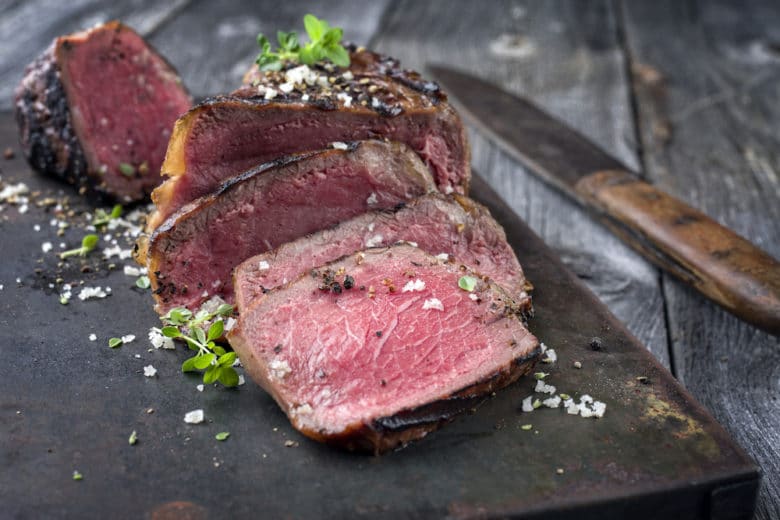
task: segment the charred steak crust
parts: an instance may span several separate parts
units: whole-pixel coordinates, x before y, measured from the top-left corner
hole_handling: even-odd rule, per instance
[[[174,118],[191,106],[191,100],[171,64],[130,28],[115,20],[80,32],[55,38],[51,45],[28,66],[15,94],[15,116],[19,130],[21,147],[24,155],[33,169],[60,179],[79,188],[80,193],[89,192],[104,199],[132,202],[145,198],[159,181],[158,173],[163,157],[161,150],[152,155],[140,147],[146,166],[137,169],[132,175],[125,174],[118,183],[110,177],[118,172],[107,171],[108,165],[98,157],[97,147],[103,145],[104,136],[92,135],[95,116],[101,112],[90,113],[92,103],[105,111],[110,93],[89,91],[87,86],[73,86],[106,79],[99,74],[114,74],[117,69],[105,66],[105,62],[132,62],[136,70],[148,67],[135,77],[113,77],[121,86],[123,95],[130,89],[136,89],[137,100],[122,99],[126,103],[139,100],[146,104],[156,103],[152,108],[159,126],[173,122]],[[131,136],[150,134],[152,129],[138,127],[138,121],[123,121],[121,108],[117,108],[116,113],[106,114],[104,132],[123,135],[116,149],[133,148]],[[100,65],[93,63],[76,78],[70,77],[67,64],[78,52],[99,55]],[[166,87],[154,91],[152,85],[161,77]],[[82,98],[86,92],[86,104],[78,105],[72,97]],[[138,55],[125,55],[124,50],[139,50]]]
[[[383,138],[406,143],[420,155],[431,170],[441,191],[467,194],[470,177],[470,152],[464,127],[458,115],[435,83],[425,81],[416,72],[400,70],[397,61],[363,50],[354,50],[350,70],[338,69],[329,64],[307,67],[319,81],[300,80],[293,84],[286,80],[295,66],[276,72],[260,72],[254,69],[246,77],[247,84],[230,94],[208,98],[194,107],[177,120],[161,171],[169,178],[151,194],[157,208],[147,221],[147,232],[150,233],[181,206],[214,190],[225,179],[256,164],[284,155],[327,147],[332,142]]]
[[[73,128],[70,111],[55,56],[56,41],[26,68],[24,77],[16,95],[15,116],[20,132],[20,144],[24,155],[32,167],[37,171],[51,175],[79,187],[91,185],[87,164],[83,151]]]
[[[380,208],[390,208],[436,190],[428,170],[405,144],[377,141],[364,141],[348,144],[345,150],[329,149],[283,157],[251,169],[224,182],[218,190],[189,203],[172,215],[146,239],[139,239],[136,255],[146,258],[154,298],[161,313],[180,305],[192,308],[208,300],[203,291],[232,301],[231,270],[248,257],[265,251],[306,234],[315,232],[366,211],[368,193],[358,195],[357,181],[363,191],[370,184]],[[331,190],[338,178],[329,171],[348,171],[344,185],[333,197],[340,197],[337,203],[319,198],[300,200],[307,190],[315,190],[309,195],[316,197],[320,190]],[[286,220],[286,225],[256,214],[255,198],[266,209],[277,209]],[[294,201],[272,199],[285,186],[287,196],[296,197]],[[322,209],[323,214],[316,214],[316,209]],[[202,244],[200,249],[192,244]]]
[[[379,454],[404,446],[410,442],[421,438],[455,420],[459,415],[476,408],[489,398],[490,394],[513,383],[533,369],[541,354],[541,348],[537,345],[532,351],[513,360],[510,366],[462,389],[450,396],[415,408],[403,410],[391,416],[381,417],[367,424],[361,424],[337,435],[324,436],[315,431],[306,431],[306,435],[314,439],[346,450]]]
[[[241,358],[249,375],[271,394],[299,431],[312,439],[350,450],[379,453],[394,449],[421,438],[452,420],[459,414],[476,406],[493,392],[510,384],[531,371],[542,352],[538,341],[522,324],[522,310],[503,289],[466,266],[457,267],[441,261],[413,246],[404,243],[392,246],[364,250],[360,260],[350,255],[303,274],[286,285],[268,292],[269,298],[260,298],[240,315],[238,324],[228,335],[229,341]],[[380,414],[372,418],[352,418],[341,431],[323,427],[319,419],[307,424],[312,419],[301,420],[296,408],[305,401],[307,389],[302,395],[296,388],[316,388],[318,377],[340,376],[327,370],[320,376],[317,366],[334,353],[341,354],[343,338],[331,336],[342,323],[349,323],[344,333],[357,341],[363,334],[362,327],[350,321],[350,315],[335,314],[322,319],[317,298],[322,296],[322,287],[313,291],[308,287],[318,280],[323,272],[338,272],[353,273],[358,284],[369,272],[356,272],[372,263],[391,276],[384,266],[389,259],[410,260],[405,264],[411,269],[424,270],[426,265],[448,270],[454,292],[464,299],[468,294],[457,287],[457,278],[465,274],[477,277],[479,298],[469,298],[479,310],[468,312],[472,319],[486,327],[486,334],[496,342],[493,347],[486,346],[498,359],[491,358],[492,370],[470,380],[465,376],[464,386],[417,405],[404,407],[386,415]],[[311,322],[310,327],[327,326],[327,341],[331,345],[342,345],[332,351],[333,347],[302,346],[302,352],[295,353],[295,336],[279,331],[286,343],[277,343],[275,327],[289,328],[284,316],[295,311],[295,297],[286,295],[291,290],[308,296],[316,309],[306,311],[315,313],[323,323]],[[291,383],[274,378],[273,369],[276,356],[291,356],[287,369],[294,375],[299,368],[307,373]],[[375,347],[367,342],[385,336],[371,332],[358,349],[370,352]],[[432,332],[428,339],[445,349],[451,346],[446,340]],[[376,317],[375,311],[360,304],[361,313]],[[333,359],[334,367],[345,367],[345,358]],[[374,299],[360,289],[349,294]],[[338,303],[337,308],[350,309],[350,303]],[[381,315],[388,320],[398,324],[397,317]],[[406,292],[390,287],[388,294]],[[372,372],[370,367],[361,365],[360,371]],[[295,358],[305,359],[302,366],[297,363]],[[270,340],[267,346],[278,345],[271,350],[263,344]],[[467,374],[475,376],[474,365]],[[370,394],[360,394],[371,402]],[[412,338],[399,339],[404,344]],[[509,350],[502,346],[507,339]],[[413,376],[414,369],[404,371]],[[498,333],[499,339],[489,335]],[[403,349],[424,347],[417,345]]]

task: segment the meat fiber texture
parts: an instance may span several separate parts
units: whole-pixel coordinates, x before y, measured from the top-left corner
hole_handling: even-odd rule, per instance
[[[156,310],[162,314],[175,307],[184,306],[194,310],[210,297],[219,296],[229,302],[233,301],[232,269],[245,259],[306,235],[329,227],[372,209],[389,209],[436,190],[427,168],[405,144],[376,141],[351,143],[347,150],[333,149],[288,157],[253,169],[230,180],[214,193],[191,202],[172,216],[149,237],[146,252],[152,289],[157,303]]]
[[[299,239],[248,259],[234,270],[235,302],[239,312],[265,292],[295,279],[301,273],[368,247],[389,246],[401,241],[406,241],[433,255],[447,261],[474,266],[501,286],[516,300],[517,305],[530,311],[530,286],[513,251],[507,242],[504,231],[485,207],[463,196],[452,198],[435,193],[415,200],[398,210],[371,211],[336,226]]]
[[[353,450],[381,452],[420,438],[478,402],[479,398],[511,383],[531,369],[540,352],[537,339],[522,325],[515,302],[499,287],[468,268],[441,261],[411,245],[398,245],[387,248],[370,249],[318,268],[269,293],[241,313],[236,327],[227,336],[250,377],[270,393],[288,416],[294,427],[309,437]],[[466,274],[478,280],[472,293],[459,288],[459,279]]]
[[[180,207],[194,199],[212,192],[226,179],[259,163],[276,159],[282,155],[325,148],[332,143],[383,138],[408,144],[430,168],[440,190],[445,193],[467,193],[470,176],[469,146],[462,122],[435,83],[424,81],[417,73],[401,70],[397,61],[368,51],[352,48],[350,69],[342,69],[329,64],[306,66],[287,65],[286,70],[262,73],[255,69],[246,76],[247,85],[228,96],[215,97],[199,104],[177,121],[161,172],[170,178],[152,194],[156,209],[147,222],[147,232],[151,232]]]
[[[22,149],[32,167],[40,172],[53,175],[78,186],[124,203],[142,200],[161,182],[160,169],[175,120],[190,108],[191,100],[175,71],[154,49],[129,27],[115,21],[74,34],[57,38],[46,51],[27,67],[24,78],[17,90],[15,107]]]

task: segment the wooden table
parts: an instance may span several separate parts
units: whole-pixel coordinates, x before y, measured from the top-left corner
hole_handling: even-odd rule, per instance
[[[747,2],[609,1],[486,2],[338,1],[231,2],[138,0],[131,3],[72,0],[65,2],[8,0],[0,5],[0,108],[7,110],[23,69],[55,36],[118,17],[144,34],[177,68],[195,96],[225,92],[238,85],[242,74],[257,52],[256,33],[274,34],[277,29],[302,28],[301,17],[308,10],[344,28],[346,38],[396,56],[408,67],[422,69],[427,62],[443,62],[482,76],[530,98],[586,134],[629,165],[642,169],[649,180],[703,211],[780,258],[780,12],[778,2],[753,0]],[[533,177],[481,136],[472,131],[473,163],[516,211],[543,238],[631,330],[720,421],[761,466],[765,477],[756,518],[780,518],[780,341],[736,319],[643,260],[597,224],[577,206]]]

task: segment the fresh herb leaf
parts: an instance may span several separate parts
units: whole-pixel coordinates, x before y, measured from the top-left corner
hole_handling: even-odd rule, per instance
[[[138,442],[138,438],[137,433],[134,429],[128,439],[128,441],[129,445],[133,446],[134,445]]]
[[[125,176],[130,177],[134,176],[136,171],[135,167],[128,163],[121,162],[118,166],[119,171]]]
[[[230,433],[228,432],[220,432],[215,435],[215,439],[219,441],[225,441],[230,435]]]
[[[236,359],[236,353],[229,351],[214,342],[223,336],[225,326],[223,318],[233,313],[233,306],[226,304],[222,304],[213,312],[201,310],[194,317],[192,312],[183,307],[171,309],[162,319],[166,325],[161,328],[161,332],[164,336],[183,340],[196,354],[183,362],[181,368],[182,372],[203,371],[203,382],[208,385],[217,381],[228,387],[238,386],[238,375],[232,366]],[[211,322],[208,329],[204,331],[206,322]],[[182,331],[187,328],[188,334]]]
[[[279,47],[274,53],[270,41],[262,34],[258,34],[257,41],[261,51],[256,60],[257,64],[261,70],[280,70],[284,62],[302,63],[308,65],[312,65],[318,62],[328,60],[340,67],[348,67],[350,63],[349,52],[340,44],[343,34],[342,28],[331,28],[327,21],[319,19],[313,15],[307,13],[304,17],[304,26],[310,41],[301,47],[297,32],[292,32],[277,31],[277,38]]]
[[[475,288],[477,283],[477,279],[473,277],[469,276],[462,276],[458,281],[458,286],[463,290],[469,292],[473,292]]]
[[[75,470],[74,470],[72,475],[72,479],[75,481],[79,481],[83,480],[83,476],[79,471]]]
[[[136,280],[135,285],[139,288],[144,289],[148,289],[150,286],[150,280],[148,276],[144,275],[142,275]]]
[[[81,243],[81,247],[60,253],[60,259],[64,259],[73,256],[85,256],[96,247],[99,241],[99,237],[94,234],[89,234],[84,236]]]
[[[111,348],[116,348],[122,345],[123,343],[122,339],[121,338],[113,337],[114,338],[110,338],[108,342],[108,346]]]
[[[531,424],[525,424],[521,425],[521,430],[526,431],[530,431],[533,427],[533,425]]]
[[[92,221],[92,225],[96,227],[100,227],[108,224],[110,220],[118,219],[121,216],[123,209],[120,204],[116,204],[112,209],[110,213],[106,212],[104,209],[100,208],[96,210]]]

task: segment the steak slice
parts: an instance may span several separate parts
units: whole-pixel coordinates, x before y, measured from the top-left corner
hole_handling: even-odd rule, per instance
[[[400,241],[406,241],[433,255],[444,255],[445,259],[474,266],[504,288],[516,301],[519,306],[530,311],[531,301],[527,291],[531,288],[513,251],[507,242],[504,231],[485,207],[461,195],[454,199],[438,194],[432,194],[413,201],[401,209],[368,212],[336,226],[282,245],[275,249],[248,259],[234,270],[235,302],[239,312],[265,292],[295,279],[301,273],[368,247],[389,246]]]
[[[198,197],[210,193],[226,179],[255,165],[287,154],[326,148],[330,143],[380,138],[406,143],[418,153],[433,173],[439,188],[444,192],[466,193],[470,176],[469,147],[462,122],[435,83],[423,81],[417,73],[401,70],[397,61],[367,51],[353,49],[350,68],[346,70],[330,65],[300,66],[281,71],[262,73],[255,70],[247,75],[248,84],[230,95],[213,98],[199,104],[177,121],[162,170],[170,178],[152,194],[157,210],[149,217],[147,231],[151,232],[181,206]]]
[[[467,268],[443,262],[417,248],[403,244],[385,248],[369,249],[318,268],[285,286],[271,291],[241,313],[237,325],[227,336],[251,378],[273,396],[298,431],[311,438],[353,450],[382,452],[422,437],[451,419],[454,415],[474,406],[482,397],[509,384],[530,370],[541,352],[537,340],[520,321],[514,301],[500,288]],[[466,274],[478,279],[473,293],[459,288],[459,279]]]
[[[194,309],[211,296],[220,296],[230,303],[233,295],[231,272],[243,260],[310,233],[318,231],[372,209],[388,209],[435,190],[435,186],[427,168],[405,144],[376,141],[352,143],[347,150],[333,149],[284,158],[255,168],[227,182],[216,192],[189,203],[160,226],[149,239],[146,253],[148,269],[158,312],[162,314],[173,307],[184,306]]]
[[[177,117],[191,107],[191,101],[174,69],[133,30],[116,20],[82,32],[56,38],[48,49],[27,67],[24,77],[16,93],[16,118],[19,126],[21,146],[31,166],[40,172],[53,175],[85,189],[92,189],[124,203],[144,199],[161,180],[159,173],[172,127]]]

